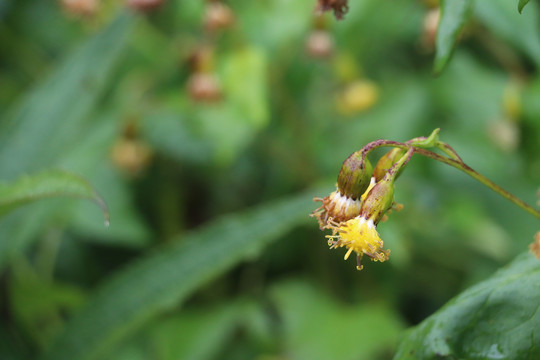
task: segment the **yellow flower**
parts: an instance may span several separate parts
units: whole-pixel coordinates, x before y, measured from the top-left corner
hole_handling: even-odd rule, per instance
[[[357,254],[357,269],[360,270],[364,267],[361,264],[361,259],[364,254],[368,255],[372,261],[378,261],[383,262],[389,259],[390,250],[383,250],[383,242],[380,238],[375,225],[372,219],[367,219],[361,216],[359,216],[344,222],[338,223],[330,220],[327,227],[333,231],[332,235],[327,235],[328,241],[331,249],[345,246],[348,250],[344,258],[346,261],[353,251]]]

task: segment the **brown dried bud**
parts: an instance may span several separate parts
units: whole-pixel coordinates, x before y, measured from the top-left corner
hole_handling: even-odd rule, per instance
[[[315,12],[320,13],[332,10],[336,19],[341,20],[348,11],[348,0],[318,0],[315,8]]]

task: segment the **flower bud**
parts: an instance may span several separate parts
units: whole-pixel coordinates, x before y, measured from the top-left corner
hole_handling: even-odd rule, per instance
[[[123,138],[116,141],[111,151],[111,158],[116,167],[128,175],[134,177],[142,173],[148,166],[152,157],[152,150],[143,140]]]
[[[208,3],[205,10],[204,21],[204,25],[206,29],[210,31],[214,31],[227,28],[231,26],[235,22],[235,17],[233,12],[230,7],[218,1],[213,1]]]
[[[363,200],[360,212],[360,216],[368,220],[372,220],[376,226],[383,216],[392,206],[394,202],[394,182],[410,159],[414,152],[414,148],[410,148],[406,153],[401,155],[397,161],[387,170],[381,180],[376,183],[367,193]]]
[[[188,80],[187,87],[188,92],[191,98],[196,101],[209,102],[215,102],[221,100],[222,96],[221,88],[219,82],[217,78],[214,74],[208,73],[196,73],[192,74]]]
[[[379,90],[377,85],[373,82],[366,80],[356,80],[349,84],[340,92],[337,94],[336,101],[337,110],[343,115],[348,116],[368,110],[376,104],[379,98]]]
[[[373,176],[377,182],[381,180],[385,175],[390,168],[405,154],[404,150],[398,148],[394,148],[381,157],[377,163],[373,172]],[[396,178],[400,175],[402,168],[399,172],[396,177]]]
[[[363,202],[360,211],[360,216],[367,220],[372,220],[375,226],[380,221],[385,213],[391,208],[394,201],[394,178],[385,177],[374,186],[369,192]]]
[[[362,161],[362,153],[358,151],[349,156],[344,162],[338,177],[338,189],[342,195],[348,196],[354,200],[359,199],[369,186],[371,180],[372,166],[368,159],[366,158]]]

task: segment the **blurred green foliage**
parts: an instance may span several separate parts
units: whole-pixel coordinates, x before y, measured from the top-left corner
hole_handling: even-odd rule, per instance
[[[123,1],[0,1],[0,205],[14,210],[0,219],[0,359],[392,359],[406,327],[419,324],[406,338],[395,358],[406,358],[414,348],[427,359],[439,355],[484,358],[537,358],[540,341],[534,334],[540,320],[531,314],[538,302],[538,265],[531,255],[521,255],[508,269],[470,289],[435,314],[453,296],[488,277],[526,249],[538,227],[538,221],[455,169],[415,156],[396,184],[396,200],[406,207],[377,228],[392,254],[389,263],[368,263],[360,273],[352,261],[342,261],[343,249],[329,251],[324,235],[308,215],[316,206],[311,197],[328,195],[344,159],[370,141],[381,138],[403,141],[441,128],[441,139],[453,146],[466,163],[534,206],[540,178],[540,61],[539,8],[537,2],[521,2],[502,0],[444,1],[441,15],[437,1],[406,0],[402,1],[354,0],[343,21],[313,15],[316,0],[239,0],[226,3],[234,22],[211,23],[208,2],[168,0],[148,13],[129,10]],[[496,334],[479,328],[492,320],[504,328],[515,326],[514,308],[525,325],[492,350]],[[112,222],[105,228],[101,211],[89,201],[62,198],[28,201],[60,195],[99,199],[93,189],[106,201]],[[517,286],[513,271],[530,281],[530,287]]]

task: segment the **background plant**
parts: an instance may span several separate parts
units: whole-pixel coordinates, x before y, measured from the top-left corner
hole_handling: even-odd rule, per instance
[[[413,356],[421,343],[424,357],[451,352],[457,357],[538,359],[538,339],[530,334],[540,323],[534,305],[538,303],[538,264],[531,255],[521,254],[511,266],[465,292],[417,328],[397,350],[405,328],[420,323],[456,295],[487,278],[528,248],[539,222],[454,169],[414,156],[400,179],[396,199],[407,206],[380,230],[393,256],[385,265],[375,264],[360,273],[329,250],[309,212],[315,207],[311,197],[331,191],[343,159],[367,143],[378,138],[406,141],[441,126],[445,141],[453,146],[468,165],[532,204],[540,182],[540,82],[537,71],[540,60],[539,4],[530,1],[519,15],[516,2],[500,0],[444,1],[438,37],[429,19],[437,18],[437,2],[355,0],[342,21],[336,22],[331,15],[314,20],[314,1],[238,1],[227,3],[235,18],[228,26],[210,29],[204,22],[206,2],[167,1],[149,14],[129,12],[121,2],[103,1],[77,12],[72,2],[4,1],[0,2],[1,69],[0,94],[0,179],[7,189],[25,178],[60,173],[84,177],[77,191],[53,194],[94,198],[94,188],[107,203],[112,225],[105,227],[101,210],[89,201],[57,198],[29,203],[2,217],[0,224],[1,305],[0,358],[65,359],[369,359]],[[210,97],[196,96],[190,81],[202,73],[217,81]],[[317,52],[308,41],[315,32],[329,47]],[[429,330],[444,325],[436,335]]]

